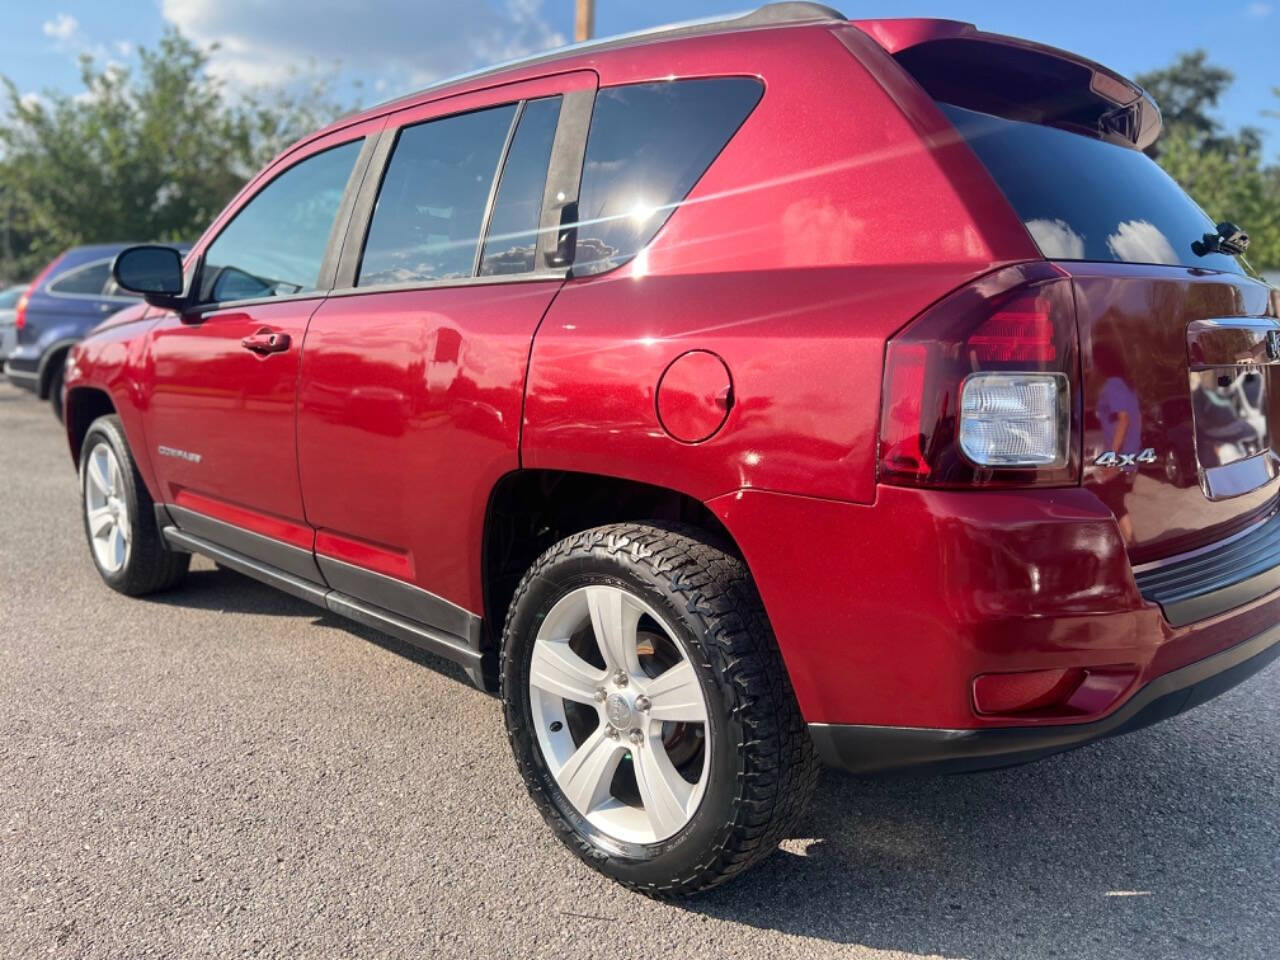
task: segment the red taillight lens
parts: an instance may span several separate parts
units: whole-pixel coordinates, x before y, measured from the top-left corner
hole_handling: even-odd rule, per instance
[[[25,328],[28,304],[31,298],[45,279],[51,275],[54,270],[62,261],[65,253],[51,260],[35,278],[15,305],[15,328],[21,330]]]
[[[889,341],[882,401],[879,474],[881,482],[934,486],[1073,484],[1079,481],[1079,434],[1078,346],[1070,280],[1052,264],[1038,263],[1006,268],[966,286],[927,311]]]
[[[894,352],[893,361],[887,368],[881,439],[881,458],[883,463],[893,464],[894,469],[920,476],[928,476],[930,467],[922,448],[923,435],[921,429],[928,354],[927,348],[923,344],[907,343]]]
[[[968,345],[972,350],[976,360],[983,363],[1048,363],[1057,359],[1052,317],[1041,308],[1038,296],[1024,298],[1032,302],[1015,302],[1001,308],[968,337]]]

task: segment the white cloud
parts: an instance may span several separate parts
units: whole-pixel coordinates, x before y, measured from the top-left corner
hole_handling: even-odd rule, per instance
[[[53,19],[43,22],[42,29],[44,35],[52,39],[54,49],[61,53],[77,58],[86,55],[96,60],[104,60],[110,56],[113,51],[121,57],[128,59],[134,53],[134,44],[124,40],[117,40],[109,46],[101,42],[97,42],[85,32],[76,17],[60,11]]]
[[[1108,236],[1107,244],[1116,259],[1127,262],[1178,265],[1179,258],[1169,241],[1155,225],[1145,220],[1132,220],[1119,223],[1116,231]]]
[[[1039,218],[1026,221],[1026,226],[1043,255],[1050,259],[1083,260],[1085,251],[1085,238],[1064,221],[1060,219]]]
[[[46,36],[53,38],[58,41],[69,41],[79,32],[79,22],[74,16],[60,12],[53,20],[45,21],[42,26],[43,32]]]
[[[1275,9],[1274,4],[1267,2],[1253,2],[1247,6],[1246,11],[1248,16],[1259,19],[1268,17]]]
[[[543,18],[540,0],[384,0],[373,17],[363,5],[344,0],[280,0],[266,5],[250,0],[160,0],[163,16],[200,44],[218,44],[210,69],[233,86],[250,86],[287,79],[293,72],[340,61],[344,73],[380,81],[391,94],[441,77],[564,44],[567,40]]]

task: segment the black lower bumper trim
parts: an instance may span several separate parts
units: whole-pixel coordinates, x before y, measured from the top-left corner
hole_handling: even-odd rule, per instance
[[[959,773],[1017,765],[1076,748],[1100,739],[1131,732],[1170,717],[1212,699],[1263,669],[1280,655],[1280,624],[1227,650],[1156,678],[1144,687],[1115,713],[1088,724],[972,729],[946,729],[852,725],[808,724],[818,754],[826,763],[857,773],[904,772]]]

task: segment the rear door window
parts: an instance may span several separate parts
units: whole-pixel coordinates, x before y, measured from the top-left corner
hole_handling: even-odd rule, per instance
[[[413,125],[400,132],[380,189],[366,241],[356,286],[402,284],[472,277],[488,199],[517,106],[510,104]]]
[[[222,302],[302,294],[316,290],[334,222],[363,141],[356,140],[307,157],[280,174],[245,204],[207,249],[201,274],[201,302]]]
[[[111,260],[101,260],[67,272],[48,286],[49,292],[59,295],[97,296],[101,295],[110,275]]]
[[[562,99],[557,96],[527,102],[521,112],[504,166],[489,223],[479,273],[483,276],[525,273],[535,269],[535,256],[545,185]]]
[[[579,203],[578,237],[573,271],[576,276],[602,272],[627,261],[649,243],[759,102],[763,89],[759,79],[744,77],[720,77],[619,86],[599,90],[587,140]]]
[[[1197,257],[1191,245],[1216,229],[1214,223],[1156,163],[1140,151],[1057,128],[1010,120],[943,103],[941,108],[987,169],[1045,256],[1050,259],[1165,264],[1244,273],[1235,257],[1216,253]]]

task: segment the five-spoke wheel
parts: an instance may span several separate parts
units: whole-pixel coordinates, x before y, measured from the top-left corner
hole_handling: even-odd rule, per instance
[[[620,840],[651,844],[674,835],[689,822],[702,796],[708,773],[706,738],[707,705],[694,669],[670,626],[646,603],[617,585],[593,585],[569,592],[553,606],[535,638],[528,679],[536,738],[554,778],[576,809],[600,830]]]
[[[812,745],[789,684],[763,606],[742,560],[696,530],[635,523],[598,527],[569,536],[546,551],[525,574],[511,602],[503,636],[501,684],[510,743],[532,798],[559,837],[589,865],[655,897],[690,894],[719,883],[771,852],[805,806],[817,771]]]
[[[124,496],[121,467],[115,454],[106,440],[102,439],[88,451],[85,463],[85,477],[84,490],[86,517],[92,547],[99,566],[108,573],[115,573],[123,568],[128,559],[131,539],[131,528],[128,509]]]
[[[172,587],[182,580],[188,568],[190,555],[168,549],[156,521],[154,503],[137,468],[118,419],[114,414],[97,418],[88,428],[81,446],[79,462],[83,501],[84,526],[94,562],[104,581],[115,590],[130,595],[142,595]]]

